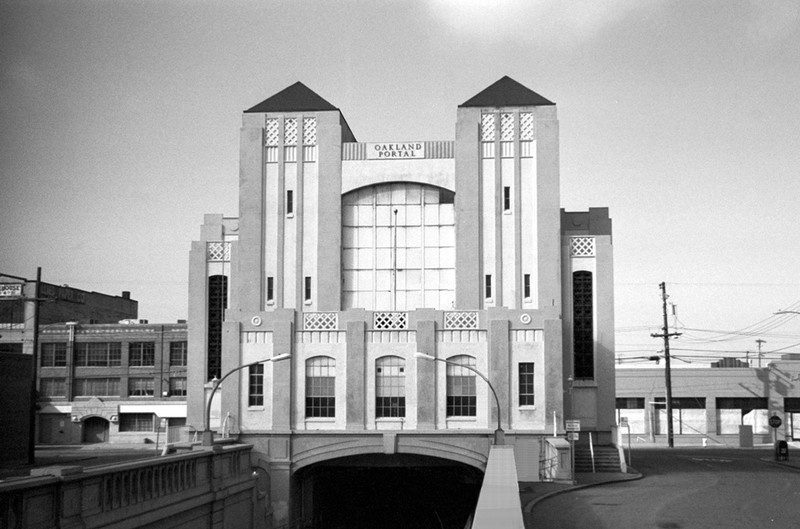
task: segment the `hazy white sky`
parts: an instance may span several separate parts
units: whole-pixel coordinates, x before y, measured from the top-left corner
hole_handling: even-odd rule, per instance
[[[206,212],[237,216],[238,136],[242,111],[298,80],[341,109],[359,141],[453,139],[456,106],[506,74],[558,104],[561,133],[562,206],[569,210],[608,206],[614,221],[617,351],[623,359],[656,353],[662,344],[649,336],[661,326],[660,281],[665,281],[685,334],[672,344],[673,354],[705,358],[756,349],[755,338],[765,338],[764,351],[800,350],[800,318],[771,316],[776,309],[800,309],[800,173],[800,3],[795,1],[493,0],[403,0],[202,2],[178,1],[3,1],[0,5],[0,271],[33,278],[39,265],[45,281],[109,293],[129,290],[140,303],[140,317],[159,323],[186,317],[188,252]],[[727,331],[746,330],[733,341]]]

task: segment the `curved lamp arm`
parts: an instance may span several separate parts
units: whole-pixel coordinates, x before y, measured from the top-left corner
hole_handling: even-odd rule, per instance
[[[205,416],[203,440],[203,445],[210,445],[213,441],[213,433],[210,428],[210,413],[212,400],[218,388],[225,379],[233,373],[248,367],[263,363],[280,361],[289,358],[291,354],[285,353],[279,355],[238,366],[228,372],[220,379],[214,379],[214,383],[209,397],[206,403],[205,412]]]
[[[482,373],[476,369],[470,366],[456,363],[442,358],[438,358],[428,354],[420,352],[415,352],[414,356],[418,358],[441,362],[445,364],[465,368],[473,372],[486,382],[493,395],[497,409],[497,429],[495,439],[497,444],[503,444],[503,438],[501,424],[501,409],[499,399],[493,386],[487,377]]]

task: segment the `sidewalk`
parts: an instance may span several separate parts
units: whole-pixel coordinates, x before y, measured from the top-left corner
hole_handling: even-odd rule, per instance
[[[549,497],[566,492],[610,483],[642,479],[642,475],[630,467],[628,473],[599,472],[593,473],[576,473],[576,484],[549,482],[520,482],[519,485],[521,502],[523,507],[523,518],[527,529],[533,529],[532,510],[537,503]]]

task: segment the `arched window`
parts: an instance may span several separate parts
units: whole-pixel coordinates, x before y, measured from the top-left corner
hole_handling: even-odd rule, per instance
[[[455,228],[454,192],[433,186],[409,183],[391,183],[366,187],[346,193],[342,199],[342,235],[343,309],[362,308],[369,310],[411,310],[421,307],[451,309],[455,298]]]
[[[224,319],[224,312],[227,307],[228,279],[225,275],[215,275],[208,278],[208,351],[207,374],[208,379],[216,378],[221,378],[222,334],[222,323]]]
[[[476,376],[474,372],[461,366],[475,367],[475,358],[467,355],[462,355],[449,358],[446,370],[447,395],[446,400],[446,416],[451,417],[465,416],[472,417],[476,416]]]
[[[335,417],[335,359],[329,357],[319,356],[311,358],[306,361],[306,413],[306,417]]]
[[[573,273],[573,342],[574,364],[574,379],[594,379],[594,353],[593,318],[593,288],[592,273],[587,271],[578,271]]]
[[[385,356],[376,360],[376,417],[405,417],[405,360],[396,356]]]

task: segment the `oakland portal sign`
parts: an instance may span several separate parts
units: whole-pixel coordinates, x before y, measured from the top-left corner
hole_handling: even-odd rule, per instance
[[[410,142],[406,143],[367,143],[367,159],[420,159],[425,157],[425,152],[424,143],[420,142]]]

